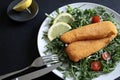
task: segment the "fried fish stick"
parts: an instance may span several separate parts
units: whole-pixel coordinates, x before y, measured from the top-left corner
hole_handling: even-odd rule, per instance
[[[69,44],[66,48],[67,49],[65,49],[67,54],[70,59],[71,60],[75,62],[77,62],[82,59],[89,56],[89,55],[94,54],[94,53],[102,48],[103,48],[111,41],[111,37],[107,37],[107,38],[100,39],[98,40],[94,40],[80,41],[74,42]]]
[[[112,22],[108,21],[102,21],[104,22],[100,22],[87,25],[73,30],[67,32],[60,36],[62,37],[60,37],[61,41],[63,41],[65,43],[71,43],[76,41],[87,40],[99,39],[104,38],[110,35],[113,35],[114,38],[117,34],[117,30],[115,26]]]

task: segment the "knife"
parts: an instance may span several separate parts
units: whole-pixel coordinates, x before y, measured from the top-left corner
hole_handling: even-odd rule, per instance
[[[62,63],[63,62],[58,62],[60,63],[57,63],[49,67],[35,71],[24,75],[13,79],[11,80],[31,80],[37,78],[46,74],[50,72],[54,69],[61,65]]]

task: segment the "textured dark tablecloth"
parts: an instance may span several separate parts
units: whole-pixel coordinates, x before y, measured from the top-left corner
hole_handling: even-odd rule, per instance
[[[5,74],[9,72],[10,72],[21,69],[31,64],[34,59],[39,56],[40,56],[38,52],[37,45],[37,37],[40,26],[45,18],[46,18],[45,13],[50,13],[56,9],[67,4],[79,2],[89,2],[101,4],[110,8],[114,10],[119,13],[120,13],[120,0],[36,0],[39,5],[39,11],[36,17],[33,19],[27,22],[19,23],[21,22],[16,22],[14,21],[9,18],[6,12],[9,5],[13,0],[0,0],[0,75]],[[36,80],[62,80],[57,76],[53,73],[51,72],[39,78],[35,79]]]

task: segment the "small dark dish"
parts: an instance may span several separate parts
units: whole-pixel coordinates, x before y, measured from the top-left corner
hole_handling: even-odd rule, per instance
[[[11,3],[8,7],[7,12],[8,15],[12,20],[20,22],[24,22],[32,19],[36,16],[39,10],[39,7],[36,1],[34,0],[33,0],[31,6],[27,9],[29,9],[31,13],[30,13],[26,10],[25,10],[21,12],[17,12],[12,9],[19,1],[20,3],[20,0],[16,0],[12,2]]]

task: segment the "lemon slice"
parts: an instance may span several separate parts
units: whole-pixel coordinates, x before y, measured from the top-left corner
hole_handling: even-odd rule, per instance
[[[18,11],[22,11],[28,8],[28,6],[29,8],[32,3],[32,0],[23,0],[21,1],[16,5],[13,7],[13,10]]]
[[[73,21],[74,21],[74,17],[70,14],[65,12],[64,13],[60,13],[55,19],[53,22],[53,24],[57,23],[58,22],[64,22],[69,24],[70,23]]]
[[[51,41],[65,32],[66,32],[71,29],[71,26],[68,24],[63,22],[59,22],[55,24],[54,24],[49,28],[48,33],[48,37],[50,41]]]

